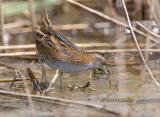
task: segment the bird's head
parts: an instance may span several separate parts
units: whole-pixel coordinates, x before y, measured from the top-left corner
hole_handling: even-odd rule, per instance
[[[94,61],[92,63],[94,68],[96,68],[101,71],[105,74],[106,74],[107,78],[109,75],[109,71],[107,70],[105,70],[104,65],[106,61],[106,59],[101,55],[97,53],[95,53],[94,56]]]

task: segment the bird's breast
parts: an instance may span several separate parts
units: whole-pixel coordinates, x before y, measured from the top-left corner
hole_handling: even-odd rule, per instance
[[[60,60],[49,59],[45,60],[45,63],[49,66],[55,69],[57,69],[61,71],[62,72],[68,73],[73,72],[79,72],[87,70],[92,68],[94,66],[91,64],[84,64],[76,63],[78,64],[74,63],[73,63],[66,61]]]

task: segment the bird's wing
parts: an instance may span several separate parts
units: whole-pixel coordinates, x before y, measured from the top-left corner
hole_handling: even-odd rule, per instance
[[[59,33],[58,33],[54,31],[53,34],[59,41],[61,41],[67,45],[65,46],[67,46],[74,49],[79,52],[83,51],[77,46],[69,40]]]
[[[53,35],[60,41],[61,41],[67,45],[65,46],[71,47],[69,48],[76,49],[74,50],[80,52],[81,50],[79,47],[74,44],[69,40],[59,33],[56,32],[53,28],[50,20],[49,19],[48,15],[45,9],[43,9],[41,14],[42,28],[43,31],[41,31],[48,34],[46,35],[51,35],[49,36]]]

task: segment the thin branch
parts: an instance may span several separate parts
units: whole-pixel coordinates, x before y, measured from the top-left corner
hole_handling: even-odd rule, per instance
[[[31,16],[32,28],[33,31],[34,29],[35,25],[36,27],[36,21],[35,12],[34,5],[35,7],[34,0],[28,0],[29,4],[29,8]]]
[[[128,25],[113,18],[104,14],[104,13],[98,11],[90,8],[77,2],[73,0],[65,0],[68,2],[85,10],[98,16],[106,20],[116,24],[124,27],[128,29],[130,29],[129,25]],[[132,31],[133,30],[140,35],[144,37],[147,37],[147,35],[143,32],[139,30],[132,27]],[[153,39],[151,40],[157,43],[160,43],[160,41],[155,39]]]
[[[160,38],[160,35],[157,34],[151,31],[142,24],[140,22],[136,22],[138,25],[151,35],[155,37]]]
[[[21,93],[17,93],[8,91],[0,90],[0,95],[12,97],[22,99],[27,99],[27,97],[33,98],[32,99],[32,100],[40,102],[50,103],[51,105],[51,103],[55,104],[59,103],[57,104],[72,104],[74,105],[87,107],[93,109],[98,110],[102,112],[105,112],[116,115],[116,116],[120,116],[120,113],[116,112],[112,110],[106,109],[106,106],[104,105],[100,105],[87,102],[80,101],[76,101],[64,99],[54,97],[44,96],[33,95],[29,94]]]
[[[1,40],[3,40],[5,35],[4,28],[4,19],[3,15],[2,2],[3,4],[2,0],[0,0],[0,18],[1,22],[0,20],[1,30]]]
[[[13,79],[2,79],[4,80],[0,80],[0,83],[9,82],[13,82]],[[22,81],[26,80],[30,80],[30,78],[24,78],[26,79],[22,78],[17,78],[19,79],[15,79],[14,82]]]
[[[4,28],[7,30],[14,29],[19,27],[28,26],[30,25],[30,22],[25,20],[21,21],[18,21],[10,23],[8,23],[4,24]]]
[[[3,66],[9,69],[15,70],[16,68],[10,65],[5,63],[6,62],[1,62],[0,60],[0,66]]]
[[[0,57],[10,57],[23,56],[33,56],[34,55],[35,56],[36,55],[36,51],[32,51],[28,52],[20,52],[6,53],[0,53]]]
[[[81,8],[89,12],[99,16],[102,18],[107,20],[113,23],[123,26],[128,28],[128,25],[115,19],[100,12],[96,10],[92,9],[88,7],[73,0],[65,0],[68,2]]]
[[[116,44],[112,43],[114,44],[110,43],[112,44],[106,43],[76,43],[74,44],[81,48],[116,48]],[[0,46],[0,50],[15,50],[30,49],[35,49],[35,47],[36,49],[35,44],[28,44],[26,45],[14,45],[4,46]],[[135,46],[135,44],[129,43],[122,45],[126,48],[134,48]],[[143,48],[145,47],[145,44],[140,44],[140,47]]]
[[[92,53],[98,52],[103,54],[106,53],[116,53],[131,52],[139,52],[139,50],[137,49],[113,49],[105,50],[99,49],[96,49],[92,50],[84,50],[87,52],[94,52]],[[26,56],[35,56],[36,55],[36,51],[29,51],[25,52],[19,52],[5,53],[0,53],[0,57],[11,57]],[[143,49],[140,51],[145,52],[155,52],[159,53],[160,51],[160,49]]]
[[[98,23],[84,23],[68,24],[61,24],[53,25],[54,29],[57,30],[77,30],[81,29],[94,28],[98,29],[105,28],[109,29],[113,28],[110,22],[100,22]],[[27,21],[19,21],[17,22],[4,24],[4,27],[7,32],[12,34],[27,33],[32,32],[32,31],[31,27],[23,27],[26,26],[30,26],[31,23]],[[133,20],[132,24],[135,26],[136,23]],[[141,23],[145,23],[146,21],[141,21]],[[147,22],[152,23],[152,21],[147,21]]]
[[[29,49],[35,49],[35,44],[29,44],[27,45],[14,45],[4,46],[0,46],[0,50],[16,50]]]
[[[160,87],[160,84],[159,83],[154,76],[151,70],[147,64],[145,59],[140,48],[136,37],[131,24],[128,12],[126,6],[125,2],[123,1],[125,0],[122,0],[123,6],[125,11],[129,26],[130,29],[134,40],[136,45],[141,58],[145,66],[145,67],[149,73],[153,82],[154,83],[158,86]]]
[[[152,14],[151,14],[158,25],[160,25],[159,16],[160,16],[159,11],[159,6],[160,8],[159,1],[157,0],[158,1],[152,0],[147,0],[150,10]]]

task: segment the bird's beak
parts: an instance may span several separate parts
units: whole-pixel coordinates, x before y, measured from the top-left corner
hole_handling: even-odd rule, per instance
[[[110,71],[109,70],[105,70],[102,66],[101,68],[98,68],[98,70],[102,71],[107,77],[107,79],[110,75]]]

